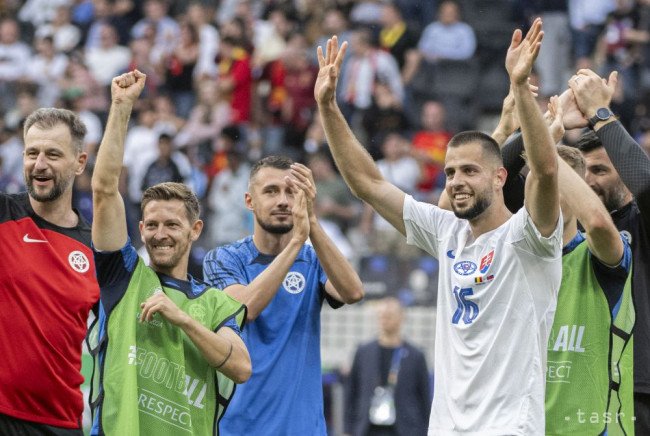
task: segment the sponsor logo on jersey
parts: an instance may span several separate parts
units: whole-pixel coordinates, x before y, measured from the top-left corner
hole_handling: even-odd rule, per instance
[[[453,250],[448,250],[447,253],[447,257],[451,258],[449,259],[454,259],[455,257]]]
[[[632,243],[632,236],[630,232],[625,230],[624,230],[620,232],[621,236],[625,239],[628,244],[631,245]]]
[[[285,277],[282,284],[284,289],[288,292],[292,294],[298,294],[304,290],[305,285],[306,281],[303,275],[299,272],[290,271]]]
[[[23,241],[27,243],[46,243],[49,241],[38,239],[36,239],[30,238],[28,233],[26,233],[23,237]]]
[[[460,275],[465,276],[473,274],[477,270],[477,266],[474,262],[468,261],[461,261],[456,263],[453,267],[455,272]]]
[[[485,274],[488,270],[491,265],[494,255],[494,250],[491,250],[488,254],[481,259],[480,266],[480,272],[481,274]]]
[[[68,261],[73,270],[80,273],[84,273],[87,272],[90,266],[90,262],[83,252],[76,250],[70,253],[68,257]]]
[[[188,310],[188,314],[194,319],[199,322],[205,324],[206,310],[201,304],[197,303],[196,303],[189,306]]]

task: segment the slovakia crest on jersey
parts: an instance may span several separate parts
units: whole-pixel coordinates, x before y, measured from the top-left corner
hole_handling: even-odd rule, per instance
[[[491,250],[488,254],[481,259],[480,266],[480,273],[484,274],[484,272],[485,274],[491,265],[494,255],[494,250]]]
[[[454,264],[453,268],[456,273],[460,275],[465,276],[473,274],[477,270],[477,266],[474,262],[468,261],[461,261]]]

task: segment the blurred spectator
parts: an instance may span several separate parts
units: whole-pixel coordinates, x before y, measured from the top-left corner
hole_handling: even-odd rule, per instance
[[[418,39],[418,34],[415,30],[411,29],[403,18],[399,9],[395,4],[389,3],[383,4],[381,22],[382,26],[379,36],[379,47],[391,53],[398,63],[400,70],[404,67],[406,60],[406,52],[417,47]]]
[[[50,107],[54,105],[60,94],[60,80],[64,77],[68,62],[68,58],[65,54],[56,52],[54,48],[53,39],[50,35],[43,38],[37,38],[34,42],[36,53],[27,64],[26,79],[38,85],[38,90],[37,95],[40,107]]]
[[[355,123],[355,118],[363,116],[363,112],[372,105],[372,93],[377,81],[385,83],[400,103],[404,100],[404,90],[400,75],[399,68],[394,58],[390,54],[379,49],[373,45],[371,32],[367,29],[357,29],[352,32],[350,43],[350,58],[343,68],[339,85],[339,98],[342,109],[347,119],[351,120],[352,124],[358,124],[359,120]]]
[[[350,42],[351,38],[351,33],[346,15],[342,10],[335,8],[329,8],[326,11],[320,27],[321,31],[315,42],[311,51],[312,55],[312,63],[317,66],[316,49],[319,45],[325,52],[327,40],[336,34],[339,40],[340,41],[346,41]],[[344,59],[344,65],[349,57],[349,56]]]
[[[147,188],[159,183],[168,182],[184,183],[184,179],[177,165],[172,159],[173,145],[171,136],[164,133],[158,137],[158,156],[149,166],[146,170],[142,180],[141,189],[144,192]]]
[[[127,70],[131,71],[137,69],[147,75],[144,93],[145,97],[151,97],[156,95],[159,88],[164,80],[164,76],[159,73],[158,65],[153,62],[153,57],[152,53],[153,43],[150,38],[143,37],[132,40],[129,44],[131,56]]]
[[[208,162],[205,166],[205,172],[209,181],[212,181],[216,175],[217,175],[228,166],[228,160],[227,156],[229,151],[236,150],[239,152],[244,151],[246,147],[242,142],[242,130],[236,125],[228,125],[223,128],[218,135]]]
[[[82,92],[67,92],[62,95],[62,106],[67,109],[74,111],[79,117],[86,127],[86,134],[84,138],[84,151],[88,154],[87,161],[92,167],[95,160],[97,151],[101,141],[103,133],[103,128],[100,118],[87,108],[88,100]],[[88,195],[92,191],[88,189]],[[81,91],[78,87],[75,89]]]
[[[208,14],[208,10],[200,1],[193,1],[188,7],[186,16],[189,22],[198,30],[199,36],[199,54],[196,66],[194,72],[195,79],[206,77],[215,78],[217,73],[215,59],[219,49],[219,33],[215,27],[210,24],[210,18]]]
[[[379,0],[360,0],[355,2],[349,14],[350,21],[357,25],[363,25],[373,27],[377,26],[381,23],[383,4],[383,2]]]
[[[437,1],[433,0],[429,1],[413,0],[396,0],[392,3],[400,10],[410,29],[419,34],[425,26],[434,20],[436,12]]]
[[[397,298],[387,297],[377,303],[379,329],[378,338],[357,348],[346,386],[345,395],[345,408],[344,431],[347,436],[425,436],[427,432],[432,395],[431,383],[424,353],[404,339],[401,332],[405,316],[404,309]]]
[[[325,221],[329,221],[337,226],[341,232],[345,233],[350,227],[354,226],[359,217],[361,208],[361,204],[352,194],[340,175],[335,170],[331,159],[323,151],[309,156],[307,161],[309,167],[312,171],[316,189],[318,194],[314,206],[314,210],[321,224]]]
[[[468,60],[473,56],[476,49],[476,38],[473,30],[471,26],[461,20],[460,7],[458,3],[454,0],[445,0],[440,5],[438,12],[437,21],[426,26],[420,38],[418,45],[418,49],[423,58],[428,62],[434,62],[442,59],[455,60]]]
[[[164,88],[169,92],[176,108],[176,112],[180,117],[187,118],[195,102],[194,83],[194,73],[199,57],[200,46],[198,30],[194,25],[188,22],[183,22],[180,27],[180,41],[172,53],[167,56],[164,62],[165,80]]]
[[[19,125],[11,129],[3,126],[0,139],[0,192],[15,194],[25,190],[25,186],[23,174],[23,161],[22,122]]]
[[[542,18],[544,25],[544,41],[541,47],[535,66],[540,78],[540,94],[546,97],[554,95],[560,95],[567,86],[567,81],[570,75],[571,46],[567,42],[571,37],[568,10],[568,0],[517,0],[521,5],[522,11],[529,24],[538,16]]]
[[[72,100],[81,99],[78,105],[86,110],[98,113],[103,113],[107,110],[108,104],[107,89],[99,84],[84,62],[83,55],[79,52],[75,52],[70,55],[66,70],[63,75],[59,80],[59,86],[62,98]]]
[[[90,71],[100,85],[109,86],[113,77],[119,74],[126,69],[129,64],[131,57],[131,51],[126,47],[118,45],[117,34],[115,29],[111,24],[103,23],[99,31],[100,39],[100,43],[99,47],[87,49],[85,53],[85,59]]]
[[[18,18],[23,22],[32,24],[36,28],[55,19],[58,6],[70,6],[73,0],[27,0],[21,8],[18,14]]]
[[[381,150],[384,158],[377,162],[377,166],[383,177],[406,193],[411,194],[415,193],[417,185],[420,180],[420,168],[418,163],[410,154],[410,144],[400,133],[391,133],[385,138]],[[364,204],[364,208],[360,226],[360,230],[370,242],[370,247],[375,254],[392,255],[402,259],[411,259],[418,256],[422,253],[417,247],[407,244],[402,234],[383,218],[377,214],[368,204]]]
[[[157,131],[175,135],[178,131],[182,129],[186,122],[186,119],[177,115],[176,110],[175,102],[169,95],[161,94],[153,98],[153,103],[156,116],[156,121],[155,128]]]
[[[234,123],[239,124],[244,124],[250,121],[251,109],[252,87],[251,62],[249,53],[239,44],[239,41],[227,36],[221,40],[218,67],[219,75],[217,79],[217,84],[219,92],[227,96],[230,102],[231,110],[231,116]]]
[[[16,99],[16,91],[15,82],[23,77],[26,71],[26,67],[31,55],[29,46],[23,42],[19,40],[19,32],[18,23],[12,18],[4,18],[0,23],[0,92],[1,112],[7,111],[14,106]]]
[[[43,25],[37,28],[35,35],[38,38],[53,37],[54,49],[58,52],[70,53],[80,43],[81,37],[81,32],[78,27],[71,23],[71,15],[70,6],[63,5],[56,8],[56,12],[53,20],[49,23]]]
[[[101,45],[101,29],[104,24],[109,24],[115,26],[115,20],[113,14],[113,3],[109,0],[93,0],[93,13],[92,20],[86,33],[84,48],[86,51],[92,48],[99,48]]]
[[[169,5],[167,0],[145,0],[143,9],[144,11],[144,17],[134,25],[131,31],[131,37],[135,39],[145,37],[153,28],[154,38],[152,52],[154,57],[153,61],[157,63],[173,52],[178,43],[180,35],[180,28],[178,23],[173,19],[167,15]]]
[[[569,16],[572,35],[573,47],[573,55],[575,60],[576,70],[584,68],[593,68],[592,56],[599,38],[604,28],[608,14],[615,9],[615,0],[569,0]]]
[[[447,131],[445,123],[446,115],[445,108],[441,103],[434,101],[428,101],[422,106],[421,113],[421,129],[415,133],[412,139],[412,151],[413,155],[422,166],[422,177],[418,185],[418,191],[424,194],[435,190],[439,191],[443,189],[445,184],[444,171],[443,173],[447,145],[452,136],[452,132]]]
[[[374,86],[373,93],[372,104],[363,115],[363,125],[368,139],[366,142],[366,148],[375,160],[381,159],[382,155],[380,149],[386,136],[392,132],[405,132],[408,128],[408,121],[402,107],[401,101],[392,92],[388,85],[378,80]]]
[[[16,129],[25,119],[33,111],[39,108],[38,100],[36,97],[36,89],[32,86],[22,86],[16,97],[16,103],[8,110],[6,112],[4,116],[4,122],[6,127],[10,129]]]
[[[191,149],[188,153],[197,155],[199,161],[205,163],[210,161],[218,141],[218,136],[223,128],[231,122],[231,110],[229,102],[218,92],[216,83],[213,79],[207,78],[199,81],[197,88],[198,92],[198,102],[191,111],[188,121],[179,132],[175,138],[175,143],[180,147]]]
[[[208,246],[219,246],[239,240],[249,234],[252,228],[252,214],[247,208],[243,200],[248,189],[248,180],[250,173],[250,166],[246,161],[245,157],[239,150],[232,148],[226,152],[227,166],[220,171],[213,180],[207,199],[210,212],[208,221],[210,240]]]

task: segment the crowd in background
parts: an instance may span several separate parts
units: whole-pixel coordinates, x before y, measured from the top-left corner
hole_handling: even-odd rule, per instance
[[[318,188],[316,211],[344,254],[353,260],[371,253],[393,254],[405,259],[421,256],[395,230],[352,196],[331,162],[312,93],[317,70],[316,48],[334,33],[350,44],[337,92],[339,104],[348,121],[387,179],[414,197],[436,203],[444,183],[443,166],[447,142],[455,132],[467,129],[489,130],[509,87],[503,57],[514,27],[526,27],[536,15],[543,17],[546,36],[535,71],[540,90],[540,104],[566,89],[567,78],[579,68],[591,68],[605,78],[611,70],[619,70],[619,87],[611,107],[639,143],[650,151],[650,0],[452,0],[340,1],[207,0],[190,2],[174,0],[9,0],[0,4],[0,190],[9,193],[23,191],[21,121],[36,108],[44,106],[66,107],[79,113],[88,128],[86,146],[92,163],[101,139],[108,108],[110,78],[136,68],[147,74],[147,84],[127,134],[122,187],[132,240],[138,243],[139,202],[144,188],[163,181],[186,182],[202,199],[207,230],[195,250],[198,265],[206,249],[239,239],[252,231],[252,217],[243,204],[251,162],[269,154],[285,154],[310,165]],[[75,206],[90,219],[92,215],[89,170],[76,181]]]

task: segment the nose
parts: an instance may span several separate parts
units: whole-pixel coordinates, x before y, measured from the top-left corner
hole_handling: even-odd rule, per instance
[[[47,162],[45,154],[45,153],[40,152],[42,153],[39,153],[35,161],[35,169],[46,169],[47,167]]]

